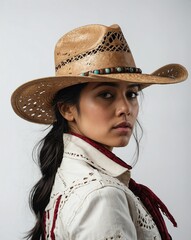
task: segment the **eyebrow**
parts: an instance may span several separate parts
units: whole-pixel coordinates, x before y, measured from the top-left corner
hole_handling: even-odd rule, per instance
[[[111,82],[101,82],[103,83],[99,83],[92,89],[95,89],[99,87],[105,86],[109,86],[117,88],[118,86],[119,88],[119,83]],[[131,82],[128,86],[129,88],[138,87],[138,89],[140,89],[140,85],[136,83],[132,83],[131,85]]]

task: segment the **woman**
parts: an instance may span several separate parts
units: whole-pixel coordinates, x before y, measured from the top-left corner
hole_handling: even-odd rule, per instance
[[[160,211],[164,213],[176,227],[176,222],[165,206],[151,190],[144,186],[138,184],[130,178],[130,167],[111,152],[114,147],[123,147],[127,145],[136,126],[139,107],[137,96],[142,89],[153,84],[164,84],[177,83],[187,78],[187,70],[179,64],[170,64],[163,67],[151,74],[142,74],[142,70],[136,67],[132,54],[119,26],[88,25],[74,30],[63,36],[56,45],[55,52],[56,76],[31,81],[19,87],[12,95],[12,105],[15,112],[21,117],[32,122],[46,124],[52,124],[51,130],[42,141],[39,156],[39,161],[42,177],[33,189],[31,196],[31,205],[36,217],[36,224],[29,234],[27,239],[89,239],[95,240],[110,239],[161,239],[166,240],[171,239]],[[135,135],[137,143],[139,138]]]

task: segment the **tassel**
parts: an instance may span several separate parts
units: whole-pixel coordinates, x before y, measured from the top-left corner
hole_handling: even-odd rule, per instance
[[[130,179],[129,185],[129,189],[138,197],[139,197],[142,202],[147,209],[148,211],[151,215],[154,221],[157,226],[163,240],[170,240],[171,238],[166,227],[165,221],[164,220],[160,211],[171,221],[175,228],[176,226],[177,228],[177,224],[174,218],[170,213],[164,203],[147,187],[141,184],[137,184],[133,179]]]

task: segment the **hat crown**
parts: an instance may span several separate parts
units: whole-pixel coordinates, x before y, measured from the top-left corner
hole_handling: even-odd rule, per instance
[[[102,25],[96,25],[87,25],[83,27],[78,28],[64,35],[57,43],[55,47],[55,62],[56,76],[75,75],[80,75],[80,74],[88,71],[92,71],[96,69],[110,68],[119,66],[130,67],[135,67],[135,63],[132,54],[128,45],[119,26],[115,24],[109,27]]]

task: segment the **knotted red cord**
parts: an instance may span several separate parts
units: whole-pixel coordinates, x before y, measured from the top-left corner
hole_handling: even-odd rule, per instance
[[[138,196],[151,215],[154,221],[157,226],[160,233],[162,239],[165,240],[171,240],[171,238],[168,232],[165,222],[161,213],[161,212],[171,221],[175,228],[176,226],[177,228],[177,224],[175,220],[168,210],[167,208],[161,200],[147,187],[141,184],[137,184],[131,177],[129,184],[129,189],[137,196]]]
[[[172,239],[168,232],[165,222],[161,213],[162,212],[171,221],[175,228],[176,226],[177,228],[177,224],[174,218],[170,213],[167,208],[161,200],[147,187],[141,184],[136,183],[131,177],[129,184],[129,189],[139,198],[146,208],[151,215],[160,233],[162,240],[170,240]],[[70,133],[82,139],[97,149],[112,160],[122,166],[130,170],[132,167],[123,161],[113,153],[104,147],[100,144],[84,136],[74,133]]]

